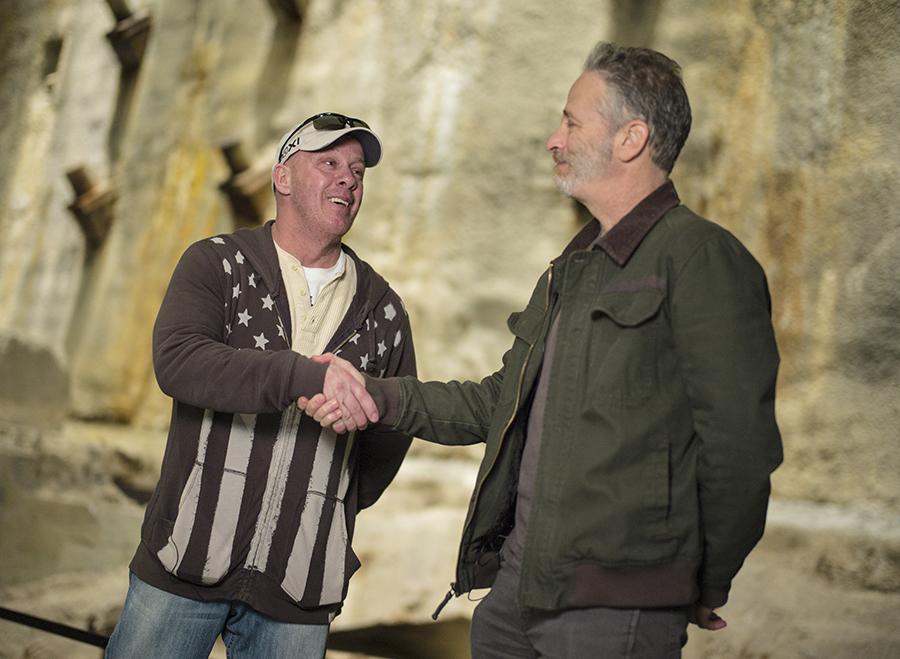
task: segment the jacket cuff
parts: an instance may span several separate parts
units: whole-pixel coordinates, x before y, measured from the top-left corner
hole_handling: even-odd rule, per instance
[[[321,364],[301,355],[297,355],[295,362],[291,390],[295,402],[299,396],[304,396],[310,398],[315,395],[323,392],[324,384],[325,374],[329,366],[328,364]]]
[[[399,419],[400,397],[400,387],[398,378],[374,378],[365,374],[365,381],[366,389],[376,403],[379,415],[379,423],[389,426],[395,426]]]
[[[713,609],[723,606],[727,603],[730,587],[721,588],[701,587],[700,592],[700,604],[706,607]]]

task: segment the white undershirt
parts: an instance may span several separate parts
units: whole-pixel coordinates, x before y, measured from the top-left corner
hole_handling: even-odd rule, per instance
[[[316,299],[321,288],[344,271],[346,255],[342,250],[336,262],[333,266],[326,268],[315,268],[303,266],[304,273],[308,286],[310,300],[310,304],[315,304]]]

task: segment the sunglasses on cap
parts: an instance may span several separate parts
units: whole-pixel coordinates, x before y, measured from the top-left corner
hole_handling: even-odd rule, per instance
[[[360,119],[333,112],[324,112],[308,118],[301,123],[297,129],[298,131],[310,123],[318,130],[339,130],[348,127],[356,127],[369,128],[369,125],[364,121]]]
[[[360,119],[333,112],[323,112],[308,118],[298,125],[288,136],[284,138],[279,153],[278,162],[284,162],[287,150],[292,152],[291,146],[296,146],[291,142],[299,132],[311,123],[314,129],[328,131],[337,130],[341,130],[345,128],[362,128],[369,129],[369,125]]]

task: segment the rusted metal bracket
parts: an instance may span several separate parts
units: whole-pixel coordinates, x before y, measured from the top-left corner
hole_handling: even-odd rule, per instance
[[[102,245],[108,235],[113,219],[113,206],[117,196],[115,192],[110,186],[96,183],[92,179],[84,166],[80,165],[67,171],[66,175],[75,193],[75,199],[68,207],[75,217],[79,224],[90,248],[95,250]]]
[[[268,0],[270,7],[278,19],[294,22],[302,22],[310,0]]]
[[[140,66],[152,24],[151,16],[146,12],[133,13],[129,8],[126,0],[106,0],[106,1],[116,20],[116,25],[106,36],[110,42],[120,62],[123,73],[129,73],[137,70]]]
[[[229,199],[237,225],[254,226],[262,223],[266,209],[272,198],[270,169],[260,167],[251,167],[240,142],[231,142],[220,147],[232,174],[219,187]]]

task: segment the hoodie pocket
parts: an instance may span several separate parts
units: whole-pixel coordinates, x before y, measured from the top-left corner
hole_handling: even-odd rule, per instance
[[[334,497],[327,497],[318,492],[309,491],[300,518],[300,524],[287,563],[282,588],[290,597],[304,607],[322,606],[341,602],[346,590],[346,585],[351,575],[347,568],[347,555],[349,543],[344,502]]]
[[[157,557],[168,572],[177,575],[185,553],[195,521],[203,469],[201,465],[195,463],[183,489],[179,502],[178,510],[175,521],[159,518],[154,526],[153,534],[156,541],[161,536],[166,536],[161,548],[157,553]]]

